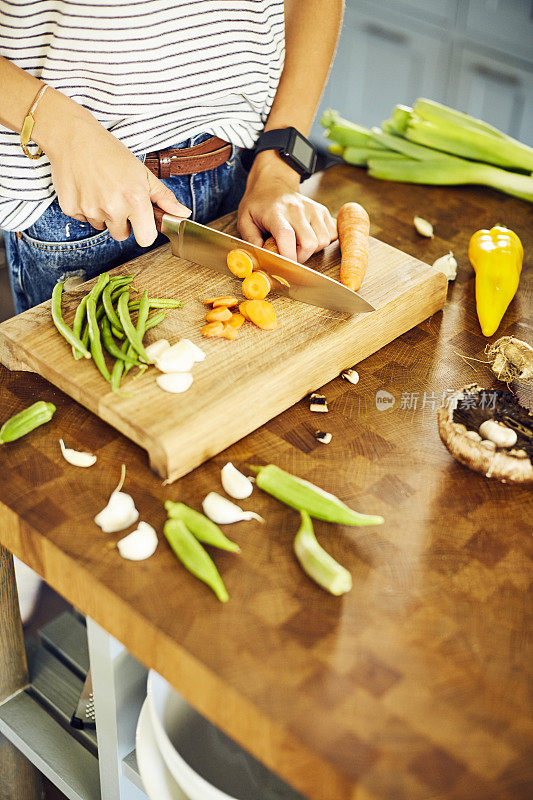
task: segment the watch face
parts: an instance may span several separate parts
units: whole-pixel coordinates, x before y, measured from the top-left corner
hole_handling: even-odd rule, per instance
[[[314,165],[315,153],[314,147],[302,136],[295,130],[289,148],[291,157],[307,172],[311,172]]]

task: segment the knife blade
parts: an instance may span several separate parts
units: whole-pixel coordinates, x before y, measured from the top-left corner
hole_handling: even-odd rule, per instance
[[[255,256],[261,269],[273,279],[273,291],[311,305],[351,314],[374,311],[374,307],[359,295],[328,276],[284,257],[188,219],[181,219],[155,209],[156,222],[158,229],[169,238],[173,254],[179,257],[204,266],[223,274],[228,274],[227,255],[231,250],[238,248],[247,250]]]

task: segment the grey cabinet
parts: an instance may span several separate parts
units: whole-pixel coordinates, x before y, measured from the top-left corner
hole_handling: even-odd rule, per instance
[[[311,135],[317,141],[323,141],[319,119],[325,108],[335,108],[348,118],[364,125],[380,124],[398,103],[411,104],[417,97],[424,96],[446,103],[486,120],[533,146],[533,0],[372,0],[347,0],[345,19],[336,57]]]

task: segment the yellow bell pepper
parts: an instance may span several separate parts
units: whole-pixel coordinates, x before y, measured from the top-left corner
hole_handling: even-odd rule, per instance
[[[477,313],[483,335],[488,337],[496,332],[507,308],[517,291],[523,260],[523,247],[518,235],[500,224],[489,229],[482,229],[473,234],[469,242],[468,255],[476,274],[475,284]]]

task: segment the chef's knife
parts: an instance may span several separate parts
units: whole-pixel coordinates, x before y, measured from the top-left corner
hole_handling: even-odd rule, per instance
[[[247,250],[255,256],[261,269],[273,279],[273,291],[305,303],[329,309],[352,314],[376,310],[372,305],[356,293],[329,277],[305,266],[221,232],[187,219],[180,219],[164,212],[154,206],[154,212],[157,229],[169,238],[173,254],[179,257],[210,268],[225,275],[229,274],[226,261],[228,253],[232,250],[238,248]]]

